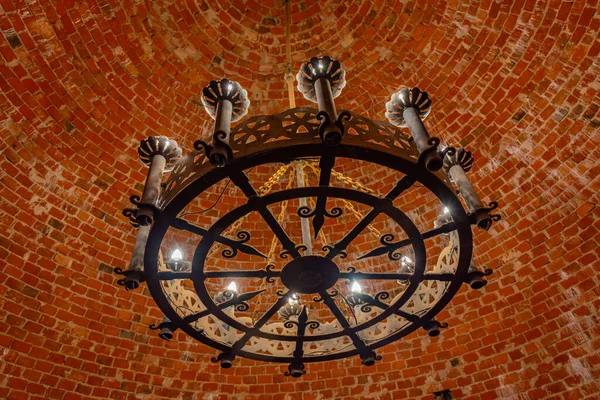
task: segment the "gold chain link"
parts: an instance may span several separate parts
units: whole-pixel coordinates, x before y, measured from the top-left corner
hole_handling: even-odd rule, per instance
[[[382,197],[374,191],[366,187],[360,183],[345,175],[332,169],[331,174],[339,180],[350,185],[355,189],[363,191],[379,198]],[[345,199],[342,199],[345,205],[356,217],[359,221],[365,216],[355,209],[351,202]],[[304,161],[305,165],[309,166],[318,177],[319,174],[319,170],[316,162],[308,162]],[[370,224],[366,226],[368,230],[379,238],[382,234]]]
[[[269,193],[274,185],[278,182],[286,171],[290,168],[290,164],[285,164],[278,169],[257,191],[258,196],[262,196]],[[241,226],[246,220],[250,214],[246,214],[245,216],[239,219],[232,225],[223,233],[224,236],[228,235],[232,232],[238,231]],[[216,242],[209,252],[207,259],[216,253],[221,248],[222,244]]]
[[[271,264],[275,255],[275,251],[277,244],[278,240],[277,236],[272,237],[271,245],[269,251],[267,255],[267,265]],[[281,210],[277,218],[278,223],[281,225],[283,221],[287,211],[288,205],[288,199],[282,202]],[[251,316],[252,322],[254,324],[256,316],[262,304],[262,296],[259,296],[255,307],[253,312]],[[288,182],[286,189],[287,190],[291,189],[294,182],[294,168],[289,171]],[[267,288],[267,284],[266,279],[263,279],[259,288],[259,290],[263,290]]]

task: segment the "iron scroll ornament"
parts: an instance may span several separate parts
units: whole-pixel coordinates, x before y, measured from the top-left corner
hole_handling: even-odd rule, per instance
[[[232,162],[220,168],[212,168],[198,151],[181,160],[167,183],[168,193],[160,200],[160,209],[150,233],[144,256],[144,277],[154,299],[176,329],[180,329],[196,339],[227,354],[266,361],[293,363],[306,363],[330,360],[357,355],[372,354],[374,350],[400,338],[425,325],[447,305],[467,278],[472,248],[471,220],[462,207],[456,193],[442,173],[428,171],[418,165],[418,152],[405,135],[383,138],[383,132],[398,132],[397,128],[384,122],[372,121],[360,116],[352,119],[363,125],[349,128],[340,146],[327,147],[321,143],[317,132],[318,124],[312,124],[315,114],[314,110],[302,109],[303,116],[298,118],[298,108],[276,116],[261,116],[250,119],[256,121],[284,121],[292,112],[295,119],[303,119],[310,130],[303,132],[286,133],[284,123],[273,125],[261,131],[260,136],[281,138],[275,141],[249,140],[257,132],[232,130],[234,157]],[[279,335],[242,324],[222,311],[211,299],[205,285],[204,261],[211,247],[228,227],[248,212],[265,208],[269,204],[300,197],[315,197],[324,195],[333,198],[342,198],[364,204],[394,220],[413,239],[410,243],[415,253],[415,271],[403,296],[377,316],[356,326],[345,326],[341,322],[339,331],[320,335]],[[238,341],[230,345],[210,338],[187,323],[172,307],[164,292],[158,267],[158,253],[166,232],[173,227],[181,211],[192,201],[210,187],[229,177],[248,197],[248,203],[231,211],[207,230],[196,250],[188,278],[192,280],[197,294],[211,315],[243,333],[246,343],[255,336],[283,342],[294,342],[301,339],[304,343],[350,336],[353,348],[312,356],[276,356],[248,351],[246,344]],[[416,182],[426,187],[450,210],[456,233],[460,242],[460,251],[456,271],[442,279],[448,283],[446,291],[427,312],[408,321],[407,325],[390,335],[374,342],[360,344],[358,334],[398,312],[415,291],[417,286],[426,279],[424,236],[401,211],[393,206],[391,197],[401,195]],[[381,198],[353,189],[330,187],[310,187],[285,190],[260,197],[251,195],[252,186],[243,171],[261,164],[283,162],[298,158],[319,158],[325,156],[355,159],[382,165],[404,174],[397,186],[401,188]],[[331,244],[325,256],[334,259],[342,255],[351,242]],[[285,238],[280,239],[280,245],[293,259],[301,256],[297,244],[288,242]],[[346,279],[360,274],[364,278],[370,274],[340,272],[339,279]],[[277,271],[269,270],[268,280],[278,278]],[[326,300],[331,296],[325,291],[319,294]],[[283,296],[276,300],[272,308],[282,303]],[[403,146],[389,145],[401,141]],[[247,139],[242,143],[240,134]],[[250,127],[247,122],[241,126]]]

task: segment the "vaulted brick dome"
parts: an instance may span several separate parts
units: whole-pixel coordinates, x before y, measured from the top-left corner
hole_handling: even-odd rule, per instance
[[[386,100],[402,86],[418,86],[432,94],[433,108],[425,123],[431,134],[471,149],[476,159],[470,177],[483,198],[499,200],[502,220],[486,233],[476,233],[475,262],[495,271],[486,287],[476,292],[464,287],[438,318],[450,324],[437,338],[415,333],[381,350],[383,360],[368,368],[355,358],[314,364],[299,381],[282,375],[284,366],[239,359],[228,371],[209,361],[214,351],[179,332],[168,343],[147,328],[163,317],[146,289],[127,293],[117,285],[113,267],[126,268],[134,244],[134,232],[121,213],[131,194],[140,192],[147,171],[137,158],[138,141],[150,135],[169,135],[189,154],[195,140],[208,137],[212,123],[201,103],[201,90],[210,80],[225,77],[239,82],[248,92],[251,116],[286,110],[284,0],[95,1],[39,1],[5,0],[0,2],[0,153],[0,260],[0,399],[139,399],[162,398],[205,399],[370,399],[431,398],[436,391],[449,388],[457,399],[540,398],[589,399],[600,397],[600,274],[600,207],[600,97],[600,15],[596,2],[572,1],[291,1],[291,50],[294,70],[315,55],[331,55],[345,65],[347,85],[336,100],[338,107],[383,120]],[[385,192],[394,181],[388,170],[367,170],[359,163],[346,162],[340,168],[374,191]],[[233,190],[222,197],[223,204],[236,204],[241,198]],[[407,199],[405,206],[425,212],[421,198]],[[217,198],[219,187],[197,205],[208,208]],[[252,172],[265,181],[276,169],[262,168]],[[297,93],[298,106],[310,103]],[[222,211],[218,206],[206,222]]]

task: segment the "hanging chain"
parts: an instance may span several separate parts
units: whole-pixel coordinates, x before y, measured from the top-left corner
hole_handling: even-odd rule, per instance
[[[269,251],[267,255],[267,265],[271,264],[275,256],[275,252],[277,245],[278,240],[277,236],[272,237],[271,245]],[[287,211],[288,205],[288,199],[282,202],[280,213],[277,218],[278,223],[282,225],[284,219]],[[259,309],[262,304],[262,296],[259,296],[255,307],[253,312],[251,316],[252,322],[254,324]],[[294,181],[295,170],[292,167],[289,172],[288,179],[288,183],[285,190],[291,189]],[[260,284],[259,290],[263,290],[267,288],[267,284],[266,279],[262,279],[261,286]],[[289,167],[291,164],[286,165]]]
[[[285,164],[278,169],[257,191],[258,196],[262,196],[269,193],[274,185],[276,184],[290,167],[290,164]],[[241,226],[247,219],[250,214],[246,214],[245,216],[239,219],[226,230],[223,234],[224,236],[228,235],[232,232],[238,231]],[[207,259],[216,253],[221,248],[222,244],[216,243],[211,249],[208,254]]]
[[[360,183],[345,175],[332,169],[331,174],[339,180],[350,185],[355,189],[358,189],[372,195],[380,198],[381,196],[374,191],[366,187]],[[341,199],[349,211],[359,220],[363,219],[364,215],[358,211],[356,209],[349,200],[345,199]],[[315,174],[319,175],[319,170],[316,162],[308,162],[304,161],[304,163],[310,167]],[[367,229],[378,238],[382,235],[380,232],[370,224],[367,225]]]

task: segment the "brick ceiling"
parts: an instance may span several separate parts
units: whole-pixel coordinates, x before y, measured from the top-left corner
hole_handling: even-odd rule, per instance
[[[434,108],[426,123],[431,135],[472,148],[477,162],[471,178],[484,199],[500,201],[503,220],[485,235],[477,234],[476,261],[496,271],[489,285],[480,292],[462,290],[442,316],[451,326],[436,339],[414,334],[383,351],[384,360],[369,370],[356,359],[312,365],[308,374],[299,380],[282,377],[283,367],[236,359],[237,366],[224,372],[208,360],[214,352],[182,335],[166,344],[146,328],[161,315],[146,292],[126,293],[117,286],[111,267],[125,267],[133,244],[132,230],[120,214],[130,194],[140,190],[145,172],[136,156],[137,142],[148,135],[163,134],[174,138],[189,152],[195,139],[207,136],[211,122],[197,101],[206,82],[224,76],[238,81],[250,92],[250,115],[282,111],[286,108],[284,11],[282,0],[234,1],[0,0],[0,260],[0,399],[148,399],[152,398],[217,399],[431,398],[434,391],[450,388],[457,399],[540,398],[584,399],[600,396],[599,260],[600,198],[600,77],[600,14],[597,1],[405,1],[291,0],[293,69],[312,56],[328,54],[342,61],[349,81],[336,104],[375,119],[383,119],[384,102],[401,86],[418,86],[432,93]],[[310,105],[298,95],[298,105]]]

